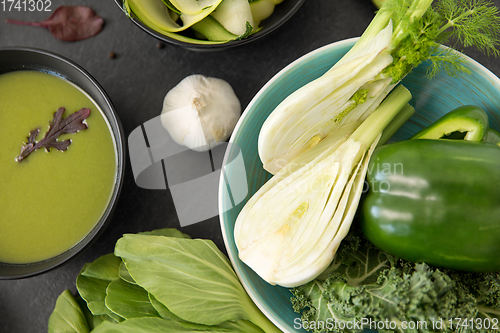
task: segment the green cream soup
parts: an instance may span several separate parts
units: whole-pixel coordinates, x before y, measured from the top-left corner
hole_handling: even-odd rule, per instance
[[[41,261],[61,254],[81,241],[95,226],[106,209],[112,193],[117,167],[117,159],[113,138],[107,122],[94,102],[81,90],[73,84],[54,75],[33,71],[17,71],[0,75],[0,262],[21,264]],[[91,108],[91,114],[87,119],[88,129],[72,134],[62,135],[58,140],[71,139],[71,143],[66,151],[38,149],[20,162],[15,161],[22,146],[26,143],[29,132],[39,127],[41,129],[36,141],[41,140],[47,130],[54,113],[60,107],[65,107],[64,118],[82,108]]]

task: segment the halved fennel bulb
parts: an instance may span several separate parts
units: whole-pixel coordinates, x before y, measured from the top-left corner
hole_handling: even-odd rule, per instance
[[[404,86],[398,86],[365,121],[347,124],[307,152],[295,157],[253,195],[240,212],[235,224],[234,235],[239,254],[239,258],[267,282],[287,287],[295,287],[311,281],[328,267],[341,241],[348,232],[362,192],[369,159],[378,142],[382,131],[412,97]]]
[[[289,96],[277,106],[266,120],[261,129],[258,144],[259,155],[266,170],[275,175],[281,168],[294,158],[316,145],[326,137],[343,126],[364,120],[367,116],[373,112],[385,97],[394,87],[392,80],[381,75],[382,70],[392,63],[393,59],[388,50],[391,42],[392,30],[392,24],[390,23],[374,37],[355,52],[351,52],[349,58],[343,58],[340,64],[333,67],[322,76],[299,89]]]

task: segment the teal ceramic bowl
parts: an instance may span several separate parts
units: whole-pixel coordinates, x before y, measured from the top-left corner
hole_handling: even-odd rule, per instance
[[[263,87],[249,104],[238,123],[230,140],[232,144],[226,152],[224,167],[231,189],[241,192],[248,188],[248,193],[244,201],[232,207],[230,197],[221,194],[219,198],[219,207],[222,232],[229,257],[244,287],[252,299],[265,315],[284,332],[307,332],[302,329],[296,329],[296,319],[301,317],[292,308],[289,300],[292,295],[288,289],[271,285],[264,281],[239,259],[233,233],[235,220],[246,201],[272,176],[263,170],[257,149],[258,135],[265,120],[275,107],[292,92],[320,76],[338,61],[355,43],[356,39],[349,39],[322,47],[300,58],[282,70]],[[461,105],[468,104],[478,105],[486,110],[490,118],[490,127],[500,130],[500,79],[484,67],[468,57],[466,66],[473,74],[451,77],[442,72],[431,80],[425,78],[426,66],[425,62],[404,79],[402,83],[411,91],[413,97],[410,103],[416,108],[416,114],[393,136],[392,140],[398,141],[407,139],[422,128],[427,126],[449,111]],[[240,152],[244,162],[246,177],[241,177],[241,166],[225,161],[233,161]],[[219,193],[228,193],[221,188]],[[224,180],[220,186],[225,186]]]

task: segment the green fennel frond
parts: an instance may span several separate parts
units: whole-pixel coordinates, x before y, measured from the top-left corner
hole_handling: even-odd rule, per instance
[[[430,78],[434,77],[439,71],[445,71],[449,76],[456,77],[460,73],[470,74],[471,73],[470,69],[466,67],[467,60],[463,55],[457,52],[450,48],[442,49],[437,50],[435,54],[431,55],[429,59],[431,64],[427,68],[426,72],[426,76]]]
[[[393,83],[397,83],[423,61],[430,60],[431,64],[427,73],[428,77],[432,77],[440,70],[445,70],[449,75],[454,76],[461,72],[469,73],[465,65],[465,59],[459,54],[451,50],[443,50],[439,44],[449,44],[451,40],[466,48],[472,46],[489,56],[500,56],[500,10],[488,0],[437,0],[427,9],[423,15],[414,15],[415,8],[425,2],[414,0],[387,0],[381,10],[391,12],[391,18],[394,22],[398,22],[394,29],[391,53],[394,59],[393,63],[384,70],[385,75],[393,78]]]
[[[455,39],[465,47],[473,46],[488,55],[500,56],[500,51],[498,48],[500,45],[500,12],[498,8],[488,0],[441,0],[436,4],[435,9],[440,16],[444,25],[439,29],[440,33],[444,33],[447,38],[449,36]]]

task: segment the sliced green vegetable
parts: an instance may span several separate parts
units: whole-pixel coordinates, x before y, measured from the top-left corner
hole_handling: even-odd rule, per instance
[[[488,117],[485,111],[479,107],[471,105],[464,105],[449,112],[429,126],[423,129],[413,136],[411,139],[434,139],[451,138],[452,135],[457,132],[462,133],[463,140],[470,141],[482,141],[489,129],[489,122]]]
[[[492,143],[500,146],[500,133],[494,129],[493,128],[489,128],[489,129],[485,136],[484,141],[485,142]]]
[[[211,41],[225,42],[238,39],[238,36],[233,34],[229,32],[216,20],[211,16],[207,16],[206,18],[197,23],[192,26],[192,29],[200,34],[205,38]]]
[[[498,218],[500,214],[500,148],[496,146],[477,142],[450,140],[409,140],[379,147],[375,152],[370,163],[367,181],[370,186],[370,190],[363,203],[362,226],[364,234],[375,246],[397,257],[414,262],[422,262],[439,267],[472,271],[500,271],[500,226]]]
[[[222,0],[169,0],[181,13],[191,15],[197,15],[203,12],[210,12],[214,10],[220,4]]]
[[[125,319],[147,317],[161,317],[152,305],[149,299],[148,294],[144,289],[134,284],[131,284],[120,279],[110,282],[107,288],[105,302],[106,307],[116,314]]]
[[[196,39],[189,37],[170,31],[171,30],[172,22],[173,22],[171,18],[163,18],[160,20],[165,20],[165,22],[153,21],[149,20],[145,15],[136,14],[143,23],[152,29],[166,36],[183,42],[197,44],[207,45],[224,43],[228,41],[228,39],[222,39],[217,41]],[[232,36],[231,34],[231,39],[235,39]],[[192,24],[195,25],[200,22]],[[209,17],[208,15],[205,19]],[[165,11],[165,9],[161,10]],[[203,20],[199,21],[202,22]],[[148,0],[146,1],[152,1]],[[168,9],[167,10],[168,15]]]
[[[238,36],[244,35],[247,31],[247,25],[250,25],[253,30],[254,24],[251,8],[248,0],[223,0],[220,4],[210,15],[217,20],[228,32]]]
[[[250,2],[250,7],[254,23],[260,21],[261,21],[269,17],[273,13],[275,6],[276,5],[274,0],[258,0]],[[257,24],[254,25],[257,26]]]
[[[147,0],[143,1],[135,0],[126,0],[129,9],[142,21],[151,28],[158,31],[165,31],[167,32],[180,31],[181,27],[177,23],[173,21],[170,15],[168,7],[163,4],[161,0]]]
[[[171,2],[170,0],[162,0],[163,2],[170,10],[171,11],[179,15],[183,13],[177,9]]]
[[[180,18],[182,22],[181,26],[173,20],[171,16],[170,11],[161,0],[127,0],[131,10],[138,18],[151,28],[162,33],[168,33],[177,32],[185,30],[194,24],[200,21],[209,15],[216,7],[209,7],[212,9],[208,9],[196,14],[191,15],[181,11]],[[222,0],[217,0],[218,4]]]
[[[69,290],[65,290],[58,298],[53,312],[52,313],[49,318],[48,327],[48,333],[86,333],[90,332],[85,315],[77,302]]]

